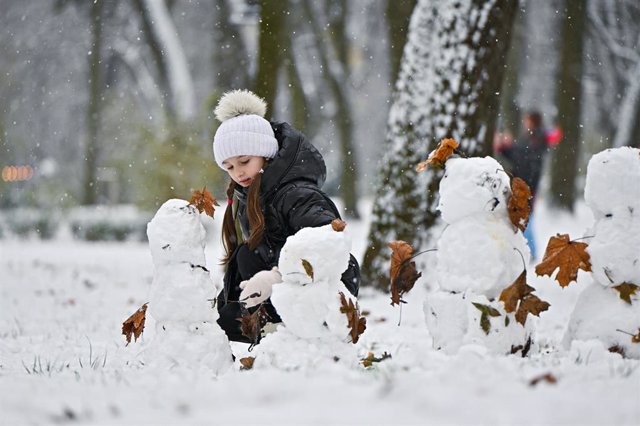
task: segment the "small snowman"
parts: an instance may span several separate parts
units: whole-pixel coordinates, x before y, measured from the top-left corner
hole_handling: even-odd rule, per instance
[[[279,263],[279,270],[282,276],[282,282],[273,286],[271,301],[284,323],[275,332],[265,336],[255,350],[255,368],[262,366],[272,366],[286,370],[318,365],[328,361],[334,363],[340,360],[357,362],[357,354],[347,316],[341,309],[344,303],[357,308],[357,301],[341,281],[341,275],[348,267],[351,243],[346,233],[334,230],[331,224],[315,228],[304,228],[288,238],[280,254]]]
[[[640,358],[640,343],[632,341],[630,334],[640,334],[640,255],[640,150],[629,147],[604,150],[593,156],[588,165],[585,189],[585,200],[593,213],[595,222],[592,228],[586,232],[587,250],[590,257],[592,282],[583,290],[578,298],[563,340],[568,348],[574,340],[584,341],[594,339],[601,341],[609,349],[631,358]]]
[[[502,290],[514,282],[523,272],[531,256],[524,235],[511,222],[508,216],[507,205],[511,195],[510,180],[500,164],[491,157],[478,158],[451,158],[446,161],[445,173],[440,184],[440,199],[438,207],[446,226],[437,243],[435,277],[439,289],[428,295],[424,305],[424,310],[427,326],[433,339],[433,346],[448,353],[456,353],[462,345],[479,344],[486,347],[490,353],[503,354],[520,352],[524,355],[530,349],[532,329],[531,321],[526,321],[524,326],[515,320],[514,314],[506,312],[503,303],[498,300]]]
[[[155,325],[153,335],[143,354],[146,363],[161,368],[185,367],[197,370],[204,368],[217,375],[225,371],[234,363],[230,345],[225,333],[216,322],[218,315],[216,310],[212,305],[218,292],[205,265],[205,230],[201,222],[199,211],[185,200],[171,199],[164,203],[147,226],[147,233],[153,261],[155,268],[147,314]]]

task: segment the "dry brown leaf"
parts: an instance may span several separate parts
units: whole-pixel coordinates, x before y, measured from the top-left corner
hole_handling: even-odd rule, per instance
[[[331,223],[332,229],[337,232],[343,232],[346,226],[346,222],[336,218]]]
[[[631,300],[631,296],[635,295],[640,287],[634,284],[625,282],[619,285],[611,287],[619,292],[620,299],[624,300],[627,304],[632,304]]]
[[[240,361],[241,366],[241,370],[249,370],[253,368],[255,357],[251,356],[247,356],[249,357],[240,358],[239,363]]]
[[[351,299],[347,300],[343,292],[339,292],[341,305],[340,312],[346,314],[348,321],[348,326],[350,329],[350,334],[353,344],[357,343],[361,334],[366,330],[366,318],[360,315],[357,301],[355,305]]]
[[[529,294],[521,300],[515,315],[515,320],[524,326],[526,322],[528,313],[537,316],[542,312],[547,310],[551,305],[547,302],[543,301],[533,294]]]
[[[548,384],[553,384],[557,383],[557,379],[554,375],[550,373],[547,373],[534,378],[530,381],[530,386],[534,386],[541,382],[550,383]]]
[[[556,278],[561,287],[565,287],[571,282],[577,279],[578,268],[587,272],[591,271],[591,267],[589,254],[586,252],[587,244],[580,242],[570,241],[568,234],[559,234],[550,238],[545,254],[541,263],[536,266],[535,271],[537,275],[547,275],[551,276],[556,269],[560,268]]]
[[[529,313],[538,316],[541,312],[545,311],[550,307],[549,303],[542,301],[536,296],[532,294],[535,289],[526,283],[526,270],[524,270],[513,283],[502,291],[499,297],[500,301],[504,302],[505,310],[508,314],[517,310],[515,317],[516,321],[524,326]]]
[[[526,230],[531,210],[530,201],[532,197],[532,194],[530,189],[526,182],[520,178],[514,177],[511,182],[512,195],[511,196],[508,203],[508,212],[510,220],[516,227],[522,231]]]
[[[218,202],[206,188],[206,185],[202,191],[194,190],[191,198],[188,203],[194,206],[201,212],[205,212],[208,216],[213,217],[214,215],[214,206],[219,206]]]
[[[638,328],[638,333],[634,335],[632,335],[631,339],[632,343],[640,343],[640,328]]]
[[[459,145],[454,139],[449,138],[445,138],[440,141],[437,146],[435,150],[431,152],[428,158],[420,163],[416,167],[416,172],[421,172],[425,170],[427,166],[431,164],[437,167],[444,167],[444,165],[449,156],[451,156]]]
[[[407,243],[401,240],[388,243],[388,247],[392,249],[390,270],[391,288],[391,295],[392,305],[403,303],[402,296],[413,288],[416,281],[422,274],[416,270],[416,266],[415,262],[411,260],[413,253],[413,248]]]
[[[236,320],[240,322],[241,333],[250,340],[253,344],[257,344],[261,336],[262,327],[268,322],[270,318],[264,306],[261,306],[251,314],[248,309],[242,307],[241,310],[242,316]]]
[[[301,259],[302,264],[305,271],[307,275],[311,278],[311,279],[313,283],[314,277],[314,273],[312,265],[305,259]]]
[[[130,343],[132,334],[135,342],[143,332],[146,318],[146,311],[148,303],[145,303],[133,314],[123,322],[122,327],[122,334],[126,337],[127,345]]]
[[[511,313],[515,311],[519,301],[529,294],[536,290],[526,283],[526,270],[524,270],[512,284],[504,289],[499,296],[499,300],[504,302],[505,310],[506,312]]]

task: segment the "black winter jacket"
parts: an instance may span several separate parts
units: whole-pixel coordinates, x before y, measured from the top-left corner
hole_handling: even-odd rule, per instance
[[[246,249],[236,250],[228,265],[224,280],[224,290],[220,293],[217,303],[221,318],[219,322],[231,340],[248,341],[239,331],[236,319],[240,316],[238,303],[232,303],[238,300],[240,292],[239,284],[260,270],[267,269],[277,265],[280,252],[287,238],[303,228],[323,226],[340,217],[338,210],[332,201],[320,189],[326,178],[326,168],[323,158],[314,146],[305,139],[304,135],[286,123],[271,123],[276,138],[279,144],[279,151],[266,167],[262,176],[260,201],[265,219],[265,233],[263,242],[252,252]],[[247,188],[238,187],[235,192],[238,201],[237,215],[244,238],[247,239],[250,233],[249,221],[246,213],[247,201]],[[342,281],[351,293],[357,297],[360,280],[359,266],[355,258],[351,255],[348,269],[342,274]],[[280,320],[274,310],[270,309],[270,314],[275,322]],[[239,263],[236,254],[242,258]]]

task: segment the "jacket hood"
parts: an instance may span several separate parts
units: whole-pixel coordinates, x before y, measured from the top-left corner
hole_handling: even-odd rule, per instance
[[[326,180],[326,166],[323,158],[319,151],[310,143],[302,133],[295,129],[287,123],[271,122],[272,127],[279,146],[278,152],[265,168],[261,184],[261,196],[262,200],[269,199],[283,185],[293,182],[308,182],[315,185],[320,189]],[[247,192],[246,188],[236,188],[236,194],[241,200],[245,201]]]

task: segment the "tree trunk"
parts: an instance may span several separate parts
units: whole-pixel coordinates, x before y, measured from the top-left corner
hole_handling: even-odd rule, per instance
[[[150,31],[149,38],[154,38],[154,44],[160,47],[162,54],[162,60],[159,64],[162,73],[166,75],[170,96],[170,107],[178,120],[187,121],[193,118],[196,112],[194,87],[187,60],[175,26],[172,20],[166,4],[163,0],[143,0],[147,18],[150,22]]]
[[[96,204],[97,198],[96,171],[97,167],[98,147],[98,132],[101,108],[101,59],[102,37],[102,10],[104,2],[100,1],[96,1],[91,4],[90,15],[91,37],[91,53],[89,56],[89,95],[87,111],[87,130],[85,150],[84,176],[82,200],[82,204],[89,205]]]
[[[632,146],[639,144],[640,128],[640,62],[638,62],[630,75],[629,84],[625,91],[620,107],[619,118],[615,138],[613,142],[613,147]]]
[[[385,247],[389,241],[400,239],[412,244],[416,250],[424,249],[432,240],[431,233],[436,222],[437,193],[441,171],[430,169],[418,174],[414,168],[420,161],[425,159],[438,141],[445,137],[454,137],[460,144],[460,148],[471,156],[483,156],[491,153],[498,103],[497,93],[502,83],[504,58],[507,51],[518,0],[470,1],[462,4],[458,1],[420,0],[414,10],[388,122],[385,154],[381,161],[377,195],[375,201],[367,251],[363,263],[363,285],[371,285],[381,289],[387,289],[389,250]]]
[[[216,76],[214,79],[214,85],[218,90],[227,91],[233,88],[240,88],[247,87],[250,81],[249,74],[250,64],[246,49],[242,41],[241,35],[237,28],[230,20],[230,15],[231,11],[227,0],[221,0],[217,2],[219,7],[216,12],[213,32],[214,44],[212,59],[212,67],[216,72]]]
[[[135,0],[133,4],[137,10],[142,20],[142,28],[146,39],[157,67],[159,84],[163,93],[163,107],[172,126],[176,121],[187,121],[193,118],[196,112],[193,82],[186,57],[176,29],[164,0]]]
[[[283,62],[285,58],[284,47],[286,43],[285,37],[288,37],[287,24],[286,17],[289,11],[289,0],[260,0],[261,12],[259,43],[259,51],[256,76],[254,84],[254,91],[266,101],[268,108],[266,118],[272,116],[277,92],[278,79],[280,66]]]
[[[522,12],[516,11],[516,16],[511,39],[510,47],[508,51],[504,78],[500,94],[500,113],[501,131],[507,131],[514,137],[520,134],[520,109],[517,103],[517,97],[520,79],[520,71],[522,62],[523,28]]]
[[[346,49],[348,42],[345,36],[344,21],[335,21],[330,25],[332,40],[338,64],[330,64],[330,54],[325,41],[322,37],[323,32],[314,15],[310,1],[307,0],[303,3],[307,20],[311,27],[311,31],[314,35],[319,53],[320,66],[336,104],[336,112],[333,118],[336,124],[340,141],[341,163],[342,168],[341,172],[339,193],[343,201],[346,217],[359,218],[359,213],[357,207],[357,165],[353,143],[353,126],[351,110],[348,97],[348,69]],[[346,9],[346,3],[330,7],[339,7],[343,12],[339,14],[344,16]]]
[[[390,64],[390,81],[396,81],[400,69],[403,50],[406,44],[411,15],[415,7],[417,0],[387,0],[386,13],[388,32],[388,37]]]
[[[556,101],[558,108],[558,123],[563,132],[563,141],[556,147],[551,159],[551,180],[550,193],[552,205],[572,212],[576,191],[575,184],[578,160],[580,155],[581,137],[582,62],[583,53],[584,27],[586,12],[583,2],[571,0],[566,0],[565,17],[561,34],[561,46],[558,85],[556,96]]]

